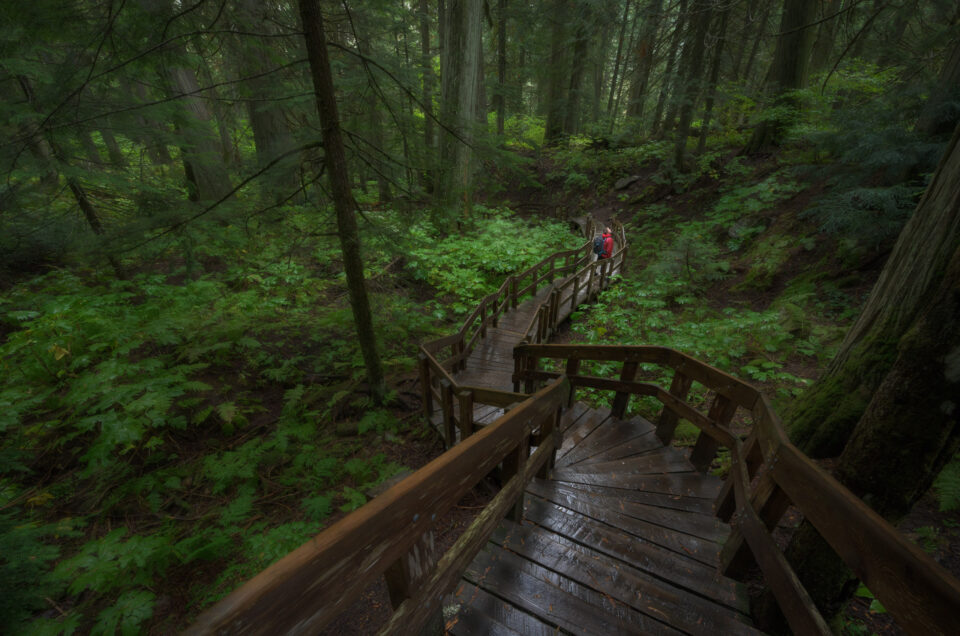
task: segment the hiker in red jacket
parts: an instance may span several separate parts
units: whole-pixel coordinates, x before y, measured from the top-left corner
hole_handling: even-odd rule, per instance
[[[603,240],[603,250],[597,259],[606,259],[611,257],[612,255],[614,243],[612,235],[612,231],[610,227],[606,227],[602,236]]]

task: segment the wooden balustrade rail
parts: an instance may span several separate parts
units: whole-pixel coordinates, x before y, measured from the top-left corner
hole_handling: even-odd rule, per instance
[[[619,221],[613,220],[612,225],[616,247],[610,259],[594,260],[592,251],[583,258],[576,260],[570,268],[564,268],[572,272],[559,283],[555,285],[549,298],[543,302],[531,318],[524,332],[523,343],[545,343],[550,339],[562,320],[561,309],[568,304],[571,312],[575,309],[580,299],[581,286],[589,292],[586,301],[591,300],[599,291],[608,287],[614,270],[622,271],[627,257],[627,243],[625,229]],[[586,284],[582,283],[586,277]]]
[[[381,634],[416,634],[437,613],[442,596],[456,581],[504,517],[513,511],[527,484],[537,474],[544,476],[553,463],[558,442],[560,409],[569,402],[570,383],[563,378],[534,395],[499,420],[453,448],[330,527],[247,582],[198,618],[187,634],[233,633],[240,634],[316,633],[359,597],[368,586],[385,575],[395,611]],[[502,488],[459,539],[438,561],[429,558],[431,540],[424,539],[442,516],[499,464]]]
[[[572,386],[614,391],[612,413],[622,418],[632,395],[654,396],[663,406],[655,432],[665,444],[671,442],[678,419],[686,419],[702,430],[689,458],[696,469],[706,472],[720,446],[730,450],[732,467],[715,505],[718,517],[731,522],[734,529],[721,552],[723,572],[734,577],[752,563],[759,565],[766,581],[795,633],[832,633],[770,534],[790,505],[795,505],[826,541],[881,602],[901,627],[912,633],[960,634],[960,582],[790,443],[766,397],[750,385],[711,366],[669,348],[646,346],[600,346],[523,344],[515,349],[514,385],[532,386],[564,376]],[[634,379],[641,363],[670,367],[674,371],[670,389]],[[579,372],[583,361],[623,362],[618,379],[584,375]],[[714,393],[707,415],[685,402],[693,381]],[[752,420],[752,431],[745,441],[736,436],[727,428],[739,408]],[[541,359],[565,360],[565,374],[538,369]]]
[[[483,298],[475,309],[464,321],[461,327],[455,334],[424,343],[421,347],[446,367],[454,371],[464,369],[465,362],[480,338],[484,337],[488,327],[496,327],[500,316],[506,311],[519,305],[520,301],[528,295],[535,295],[544,284],[550,284],[555,278],[575,269],[592,257],[592,236],[595,230],[595,221],[588,219],[584,232],[588,239],[580,248],[554,253],[527,269],[506,279],[497,291]],[[444,349],[449,349],[449,356],[440,355]]]

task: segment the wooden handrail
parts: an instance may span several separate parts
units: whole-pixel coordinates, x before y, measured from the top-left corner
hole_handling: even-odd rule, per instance
[[[678,417],[688,420],[702,431],[690,457],[693,464],[704,471],[719,445],[731,450],[731,471],[715,506],[719,516],[732,519],[733,531],[723,548],[724,572],[732,575],[732,564],[755,560],[795,633],[830,633],[829,628],[769,533],[790,504],[795,505],[833,549],[884,605],[892,617],[910,633],[960,633],[960,582],[837,481],[800,452],[789,441],[767,398],[752,386],[724,372],[673,349],[649,346],[521,344],[515,348],[514,383],[530,387],[561,375],[537,369],[540,359],[566,360],[567,378],[573,387],[592,387],[622,395],[646,395],[655,397],[664,405],[657,434],[668,444]],[[673,368],[675,378],[669,390],[647,382],[624,379],[627,369],[644,362]],[[596,377],[578,373],[582,361],[622,362],[624,371],[618,379]],[[715,394],[709,414],[702,414],[684,400],[691,381],[697,381]],[[726,427],[739,407],[752,417],[753,431],[745,443]],[[627,404],[625,399],[619,402],[622,417]],[[755,486],[753,478],[762,475]]]
[[[560,409],[569,401],[570,383],[563,378],[533,396],[499,420],[448,451],[267,568],[199,617],[186,634],[207,634],[225,632],[236,634],[315,633],[359,597],[363,590],[408,555],[420,539],[436,525],[438,519],[513,452],[515,469],[501,490],[439,564],[421,563],[428,575],[413,589],[402,590],[398,613],[385,630],[389,633],[416,633],[436,606],[437,598],[463,571],[534,475],[551,465],[557,445],[556,425]],[[524,450],[530,447],[530,436],[536,428],[540,433],[538,450],[528,458]]]

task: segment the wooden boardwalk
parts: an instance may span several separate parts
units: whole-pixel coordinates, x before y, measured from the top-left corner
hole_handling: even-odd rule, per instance
[[[720,479],[697,472],[680,450],[661,445],[650,422],[638,417],[624,422],[577,402],[562,415],[563,440],[551,479],[534,479],[525,492],[521,522],[504,521],[467,570],[448,602],[457,612],[447,620],[447,632],[457,635],[504,634],[720,633],[756,633],[748,616],[749,604],[744,586],[718,574],[720,547],[731,530],[713,514],[713,503],[722,488]],[[467,359],[466,368],[453,376],[459,384],[504,390],[512,390],[513,350],[552,288],[547,287],[502,317]],[[584,275],[575,300],[572,291],[560,300],[559,316],[562,320],[598,289],[599,279],[589,289]],[[481,426],[503,415],[503,409],[478,404],[473,420]]]

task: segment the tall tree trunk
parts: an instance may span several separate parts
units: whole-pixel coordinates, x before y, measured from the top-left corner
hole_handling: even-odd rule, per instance
[[[840,452],[875,392],[895,360],[897,343],[914,320],[924,301],[940,283],[944,271],[960,240],[960,152],[958,145],[960,130],[958,126],[932,181],[913,215],[902,231],[869,298],[826,373],[795,402],[788,414],[787,424],[794,443],[808,454],[815,457],[834,456]]]
[[[686,0],[680,0],[679,7],[663,77],[657,104],[652,123],[652,129],[655,135],[661,134],[669,130],[673,123],[671,116],[661,121],[674,78],[674,68],[686,17]]]
[[[326,44],[322,16],[318,0],[298,0],[299,8],[321,124],[326,167],[333,197],[344,267],[359,344],[365,364],[371,395],[378,404],[383,400],[386,388],[383,371],[378,351],[365,284],[360,239],[355,216],[356,205],[351,193],[335,95]]]
[[[125,168],[128,164],[127,160],[116,138],[108,128],[101,128],[99,131],[107,148],[109,157],[112,165],[117,168]]]
[[[911,286],[918,272],[917,261],[938,263],[935,273],[925,266],[916,280],[914,311],[899,321],[900,327],[887,333],[888,341],[873,340],[882,347],[881,357],[891,359],[877,375],[881,380],[865,398],[865,407],[839,459],[835,477],[882,516],[894,523],[906,514],[931,485],[938,473],[960,448],[960,346],[960,238],[957,231],[960,207],[960,126],[921,203],[901,237],[882,274],[867,305],[877,306],[874,301],[897,299],[890,292],[890,281],[895,277],[901,287]],[[803,523],[786,553],[812,598],[827,616],[852,593],[851,572],[810,524]],[[929,234],[921,233],[923,228],[943,229],[952,225],[951,238],[928,247]]]
[[[701,89],[703,59],[706,46],[706,39],[712,14],[711,0],[695,0],[692,9],[691,37],[694,43],[684,51],[684,74],[680,91],[680,114],[677,128],[674,163],[677,171],[684,171],[687,140],[698,95]]]
[[[251,43],[250,36],[243,36],[243,40],[236,43],[238,65],[241,75],[251,78],[244,83],[248,96],[246,108],[253,134],[258,167],[263,168],[296,146],[281,103],[272,99],[276,93],[278,83],[267,74],[271,67],[265,54],[265,43],[259,38]],[[263,179],[274,200],[279,202],[292,195],[298,189],[298,157],[291,156],[276,164]],[[239,25],[246,31],[273,34],[275,30],[267,5],[256,0],[241,0],[237,13]]]
[[[548,145],[556,143],[562,138],[566,109],[566,100],[567,96],[564,89],[565,85],[566,69],[565,61],[567,0],[554,0],[553,5],[554,9],[550,18],[552,23],[551,38],[551,50],[548,69],[547,114],[545,126],[544,143]]]
[[[607,105],[607,116],[613,118],[613,107],[622,57],[631,0],[627,0],[624,6],[624,10],[622,15],[613,71],[611,79],[610,90]]]
[[[725,5],[721,10],[722,11],[716,40],[709,81],[707,88],[707,96],[703,114],[697,153],[701,155],[704,151],[709,131],[719,78],[730,10],[729,5]]]
[[[177,127],[181,137],[182,160],[194,190],[190,193],[191,200],[206,202],[216,201],[227,195],[232,189],[231,181],[222,157],[220,144],[212,128],[213,118],[204,100],[199,94],[199,86],[194,70],[174,65],[167,73],[172,97],[178,98],[183,108]]]
[[[439,169],[440,181],[439,194],[448,202],[468,195],[472,178],[473,165],[470,144],[478,116],[478,95],[480,68],[482,0],[447,0],[446,6],[442,85],[441,119],[457,136],[444,132],[441,137],[441,164]]]
[[[835,16],[829,17],[839,10],[838,3],[834,0],[820,0],[820,11],[822,22],[818,25],[816,38],[813,47],[812,58],[810,64],[810,70],[813,75],[825,70],[833,63],[833,53],[839,22],[839,18]]]
[[[506,54],[507,0],[498,0],[498,6],[497,15],[498,19],[497,38],[497,62],[498,92],[496,97],[497,127],[497,134],[502,137],[504,133],[506,102],[506,75],[507,59]]]
[[[435,81],[433,70],[433,58],[430,45],[430,23],[429,0],[420,0],[419,9],[419,24],[421,44],[421,57],[422,89],[421,100],[424,117],[424,169],[421,173],[421,184],[427,192],[432,192],[434,187],[432,166],[434,162],[436,148],[435,133],[434,129],[433,96]]]
[[[655,62],[654,56],[656,41],[658,37],[660,17],[662,10],[662,0],[650,0],[644,12],[643,29],[634,53],[634,71],[631,83],[627,112],[627,117],[641,118],[643,114],[650,74]]]
[[[931,136],[947,134],[960,120],[960,62],[960,40],[955,40],[945,58],[934,89],[924,105],[917,122],[916,129],[926,135]]]
[[[580,113],[580,107],[582,100],[583,78],[588,52],[588,32],[585,24],[581,21],[577,28],[573,50],[573,56],[563,130],[566,135],[574,135],[579,133]]]
[[[774,97],[774,103],[778,112],[783,112],[783,107],[798,108],[796,101],[787,95],[790,91],[801,88],[805,85],[811,50],[815,29],[811,25],[816,21],[817,7],[817,0],[786,0],[780,24],[780,32],[769,74],[770,81],[767,89]],[[747,154],[754,153],[778,143],[786,123],[780,115],[775,118],[769,118],[760,122],[744,150]]]

